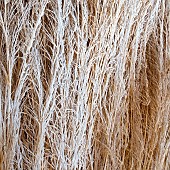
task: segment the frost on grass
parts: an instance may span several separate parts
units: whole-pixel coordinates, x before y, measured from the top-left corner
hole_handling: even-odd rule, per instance
[[[170,1],[164,0],[62,0],[0,0],[0,7],[0,170],[26,169],[63,170],[81,169],[98,170],[102,169],[139,170],[147,169],[166,170],[170,169],[170,49]]]

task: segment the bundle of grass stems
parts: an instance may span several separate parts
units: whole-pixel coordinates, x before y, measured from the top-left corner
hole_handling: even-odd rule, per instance
[[[0,0],[0,170],[170,170],[170,165],[170,0],[164,0]]]

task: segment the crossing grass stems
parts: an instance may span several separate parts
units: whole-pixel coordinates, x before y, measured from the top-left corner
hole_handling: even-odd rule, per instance
[[[166,170],[170,169],[170,68],[170,2],[166,0],[59,0],[0,0],[0,7],[0,170],[26,169],[41,170],[70,170],[74,169],[105,170]]]

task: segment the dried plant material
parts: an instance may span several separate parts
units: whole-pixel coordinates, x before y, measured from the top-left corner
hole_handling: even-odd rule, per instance
[[[170,2],[165,0],[37,0],[0,0],[0,7],[0,170],[77,170],[153,170],[170,170],[170,165],[170,49]]]

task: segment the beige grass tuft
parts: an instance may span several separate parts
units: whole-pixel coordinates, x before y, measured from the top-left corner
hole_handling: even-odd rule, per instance
[[[0,0],[0,170],[71,170],[76,169],[85,170],[170,170],[170,164],[170,4],[169,0]]]

